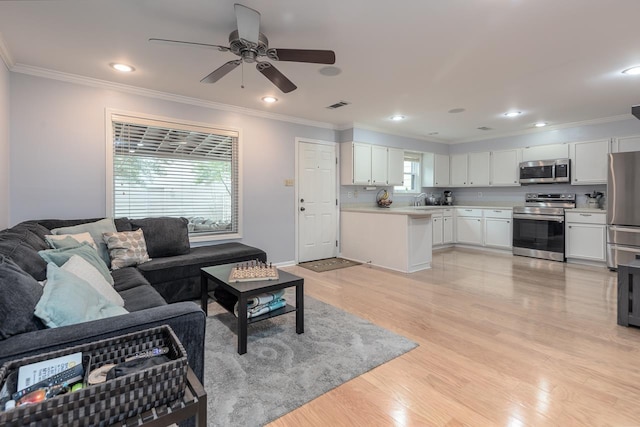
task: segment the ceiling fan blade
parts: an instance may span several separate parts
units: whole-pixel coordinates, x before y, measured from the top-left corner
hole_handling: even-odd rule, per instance
[[[214,83],[216,82],[234,69],[241,64],[242,60],[234,60],[226,63],[217,69],[212,72],[207,76],[200,81],[203,83]]]
[[[255,65],[258,70],[284,93],[288,93],[298,88],[294,83],[293,83],[270,63],[268,62],[260,62]]]
[[[237,22],[237,26],[239,38],[256,45],[258,44],[260,24],[260,13],[257,11],[240,4],[234,4]]]
[[[278,49],[272,48],[267,51],[267,56],[271,59],[281,61],[286,61],[325,64],[335,64],[335,55],[334,51],[328,50],[316,50],[294,49]]]
[[[178,45],[183,45],[199,47],[211,49],[215,49],[221,51],[230,51],[229,47],[217,45],[192,42],[181,41],[165,39],[154,38],[150,38],[149,41],[155,43],[169,44]]]

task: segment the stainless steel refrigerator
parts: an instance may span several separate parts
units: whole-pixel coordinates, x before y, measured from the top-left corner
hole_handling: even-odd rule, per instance
[[[609,154],[609,163],[607,193],[607,264],[610,269],[616,269],[618,264],[626,264],[640,254],[640,151],[638,152],[630,152]]]

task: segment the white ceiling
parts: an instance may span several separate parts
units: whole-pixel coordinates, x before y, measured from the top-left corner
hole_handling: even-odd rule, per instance
[[[236,58],[233,54],[198,48],[148,43],[150,37],[226,45],[229,33],[236,28],[233,0],[63,0],[55,1],[0,1],[0,35],[15,72],[31,66],[221,103],[332,124],[341,129],[356,126],[443,142],[460,142],[530,130],[535,121],[547,121],[553,126],[629,115],[631,106],[640,103],[640,76],[621,75],[621,70],[640,63],[640,0],[403,0],[392,2],[377,0],[332,0],[312,1],[290,0],[239,0],[245,5],[262,12],[261,30],[269,39],[270,48],[334,49],[341,74],[331,77],[319,74],[322,65],[282,62],[274,64],[299,87],[288,95],[280,92],[250,64],[245,64],[213,84],[203,84],[198,81],[222,64]],[[116,73],[107,64],[121,61],[133,65],[137,71],[128,75]],[[280,102],[265,106],[259,98],[274,94]],[[324,107],[342,100],[352,104],[333,111]],[[510,119],[502,116],[508,110],[522,111],[522,116]],[[392,122],[389,116],[399,113],[408,117],[404,122]],[[467,109],[462,114],[447,113],[454,108]],[[494,129],[488,132],[476,129],[482,125]],[[245,89],[240,88],[243,73]]]

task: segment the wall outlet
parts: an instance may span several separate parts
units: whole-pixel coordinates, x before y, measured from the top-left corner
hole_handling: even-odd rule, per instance
[[[288,187],[293,187],[295,182],[294,179],[285,179],[284,181],[284,185]]]
[[[483,197],[483,193],[482,192],[478,192],[478,196],[479,198]]]
[[[355,190],[354,193],[354,198],[358,198],[358,190]]]
[[[353,192],[349,191],[347,194],[348,199],[354,198],[353,197]]]

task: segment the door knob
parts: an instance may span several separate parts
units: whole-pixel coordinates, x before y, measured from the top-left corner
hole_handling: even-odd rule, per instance
[[[305,211],[306,210],[305,207],[301,207],[300,210],[301,211]]]
[[[303,203],[304,203],[304,199],[300,199],[300,202]]]

